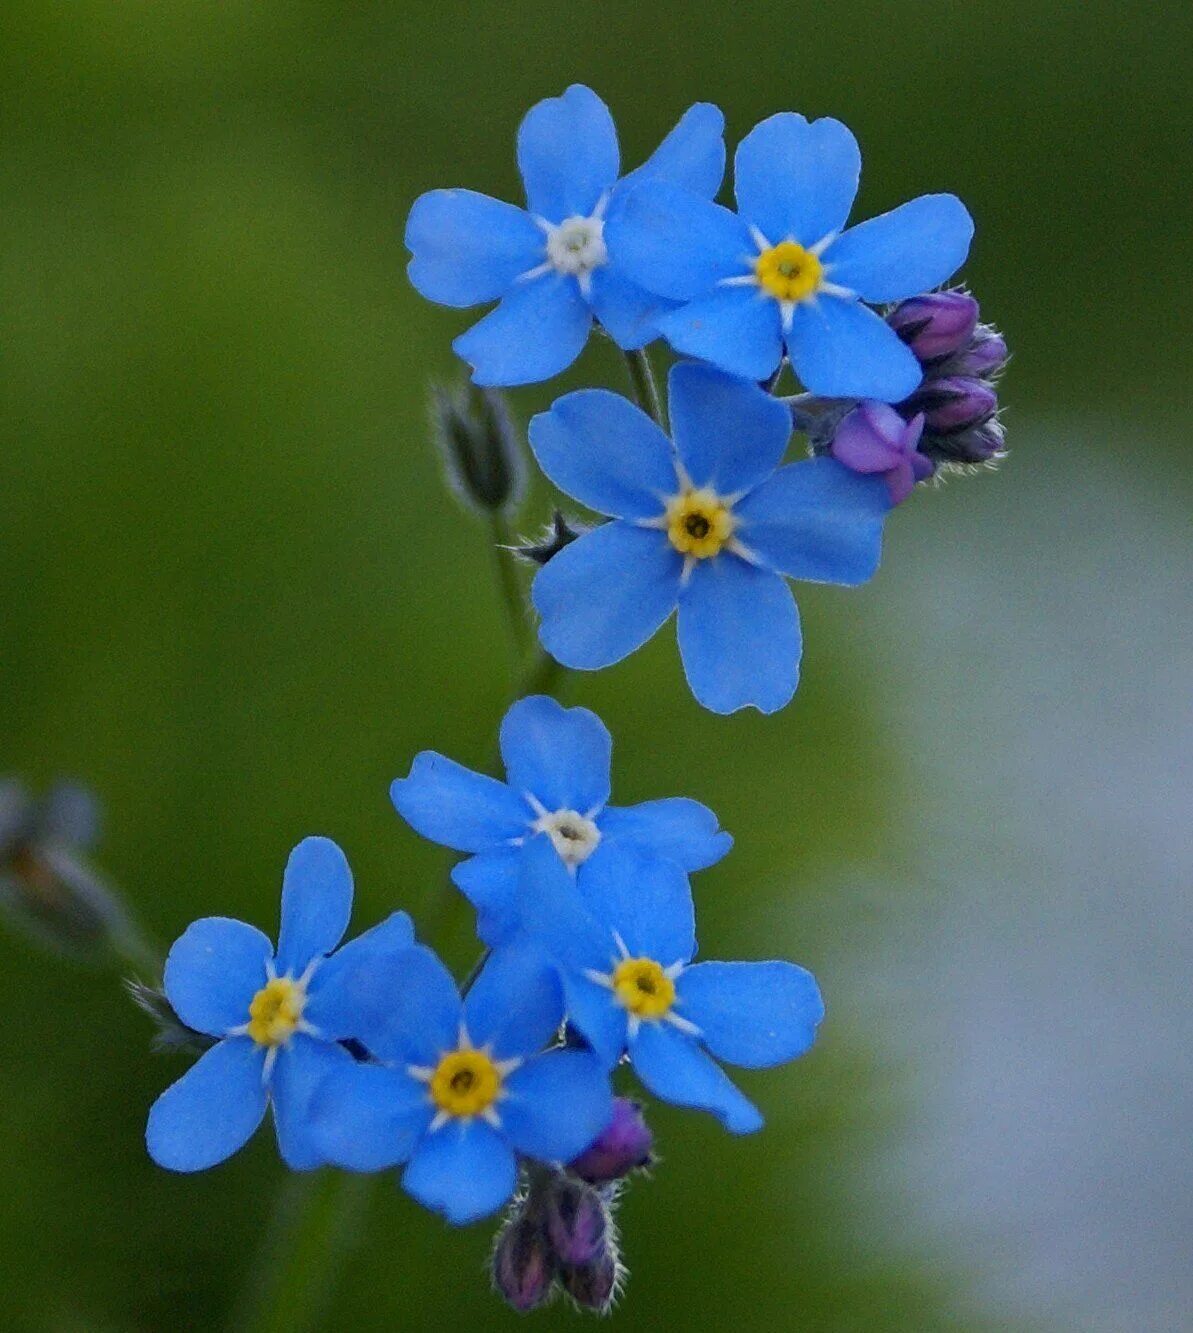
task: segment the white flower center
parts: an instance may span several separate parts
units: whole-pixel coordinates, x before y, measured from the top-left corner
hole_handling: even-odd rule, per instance
[[[593,821],[573,810],[565,809],[542,814],[532,825],[536,833],[544,832],[549,836],[558,855],[569,866],[578,866],[591,856],[601,840],[601,833]]]
[[[547,255],[550,266],[560,273],[583,278],[607,262],[608,255],[603,237],[604,221],[598,216],[586,217],[574,216],[551,228],[547,235]]]

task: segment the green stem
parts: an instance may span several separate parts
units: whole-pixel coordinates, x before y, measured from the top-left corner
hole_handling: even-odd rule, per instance
[[[636,351],[626,351],[625,356],[636,402],[662,429],[667,430],[661,399],[658,388],[648,355],[644,348]]]
[[[518,682],[514,698],[521,698],[534,694],[546,694],[557,698],[561,692],[568,671],[544,650],[540,650]]]
[[[322,1326],[332,1293],[367,1206],[370,1189],[377,1178],[324,1169],[314,1174],[293,1175],[284,1184],[253,1285],[243,1308],[233,1316],[230,1327],[236,1333],[308,1333]]]
[[[525,658],[531,642],[531,629],[527,616],[524,596],[515,565],[515,558],[510,549],[514,542],[514,535],[507,515],[502,511],[492,511],[490,518],[496,579],[508,622],[515,660],[519,665]]]

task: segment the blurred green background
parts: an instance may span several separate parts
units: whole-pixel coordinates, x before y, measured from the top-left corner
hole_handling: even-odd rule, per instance
[[[864,590],[802,589],[807,652],[797,701],[774,719],[704,715],[684,688],[671,631],[616,670],[573,681],[569,697],[597,709],[615,732],[615,798],[625,802],[682,791],[709,802],[738,840],[733,855],[697,881],[703,950],[714,956],[792,955],[817,970],[831,1013],[816,1051],[796,1067],[741,1079],[770,1117],[767,1133],[737,1142],[698,1116],[653,1112],[665,1163],[622,1210],[631,1277],[621,1328],[1182,1330],[1192,1307],[1188,989],[1190,575],[1189,318],[1190,12],[1188,5],[835,3],[311,3],[6,0],[0,64],[0,768],[41,785],[66,772],[93,784],[110,814],[100,862],[162,943],[199,915],[224,912],[273,928],[282,863],[299,836],[322,831],[342,842],[357,873],[359,925],[404,904],[429,928],[450,861],[398,823],[385,792],[420,747],[481,759],[508,694],[506,639],[481,531],[444,494],[426,438],[426,379],[453,373],[449,343],[467,317],[422,303],[405,284],[401,224],[418,192],[454,183],[517,199],[512,136],[528,105],[580,79],[613,107],[627,164],[641,160],[694,99],[725,108],[731,145],[761,117],[784,107],[849,122],[866,154],[859,217],[933,189],[956,190],[979,219],[968,279],[1016,352],[1004,390],[1012,455],[1004,470],[922,494],[896,516],[882,575]],[[8,932],[1,940],[0,1259],[5,1329],[120,1331],[220,1327],[261,1243],[283,1175],[266,1134],[224,1168],[186,1180],[153,1169],[141,1145],[145,1108],[184,1065],[147,1052],[149,1030],[110,976],[63,964]],[[485,1286],[486,1227],[453,1233],[384,1184],[346,1269],[329,1329],[513,1326]],[[622,365],[594,344],[566,383],[625,385]],[[523,419],[561,391],[557,384],[514,395]],[[549,511],[541,486],[522,521],[532,531]],[[464,967],[472,949],[460,928],[448,951]],[[555,1306],[543,1328],[580,1318]]]

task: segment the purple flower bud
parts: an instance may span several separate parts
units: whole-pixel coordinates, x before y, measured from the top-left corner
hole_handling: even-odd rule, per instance
[[[492,1278],[495,1289],[512,1308],[523,1313],[539,1307],[549,1299],[556,1274],[556,1265],[550,1245],[536,1218],[523,1212],[507,1224],[498,1237],[492,1260]]]
[[[889,323],[922,363],[938,360],[962,349],[970,339],[976,326],[979,312],[978,302],[964,291],[944,291],[925,294],[900,302],[887,317]]]
[[[997,375],[1006,363],[1009,354],[1005,339],[990,325],[979,325],[970,343],[965,347],[942,368],[950,375],[988,378]]]
[[[921,414],[906,422],[898,411],[886,404],[868,400],[861,403],[840,421],[828,451],[840,462],[854,471],[864,474],[879,474],[885,477],[893,504],[899,504],[910,494],[916,483],[932,474],[933,464],[917,450],[924,422]]]
[[[610,1124],[588,1149],[571,1163],[569,1168],[573,1173],[592,1184],[612,1182],[649,1163],[653,1141],[653,1136],[643,1117],[639,1104],[626,1098],[614,1098],[614,1113]]]
[[[921,450],[936,462],[969,465],[983,464],[1002,457],[1005,453],[1005,434],[1001,423],[995,418],[969,430],[939,436],[925,435],[921,443]]]
[[[904,415],[922,413],[925,418],[925,428],[930,434],[941,435],[964,431],[982,424],[994,415],[998,406],[997,395],[992,386],[982,380],[956,376],[950,376],[928,381],[899,407]]]
[[[619,1271],[616,1257],[611,1251],[607,1251],[591,1264],[561,1270],[560,1280],[564,1289],[578,1305],[602,1313],[608,1312],[619,1289]]]
[[[609,1221],[605,1204],[593,1187],[561,1175],[557,1179],[544,1204],[545,1232],[561,1265],[580,1266],[592,1263],[605,1252]]]

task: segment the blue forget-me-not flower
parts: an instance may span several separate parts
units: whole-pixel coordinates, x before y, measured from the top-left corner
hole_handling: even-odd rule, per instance
[[[670,860],[687,873],[719,862],[733,844],[729,834],[719,830],[716,817],[706,806],[687,798],[667,798],[624,807],[609,805],[612,738],[598,716],[584,708],[565,708],[548,696],[533,696],[514,703],[501,723],[500,748],[507,775],[505,782],[473,771],[433,751],[416,755],[409,777],[393,782],[390,793],[397,811],[422,836],[472,855],[453,869],[452,879],[478,911],[478,935],[489,945],[509,938],[519,924],[518,869],[526,848],[536,841],[548,844],[585,894],[588,884],[625,873],[620,859],[627,851]]]
[[[311,836],[294,848],[285,870],[278,947],[253,926],[228,918],[207,918],[194,922],[169,950],[164,973],[165,995],[182,1023],[217,1040],[186,1073],[157,1099],[150,1111],[146,1135],[149,1154],[162,1166],[185,1173],[209,1168],[236,1152],[254,1133],[272,1102],[279,1152],[291,1169],[311,1169],[324,1161],[310,1136],[309,1098],[326,1075],[352,1068],[355,1060],[339,1042],[358,1036],[357,971],[375,951],[386,952],[413,944],[413,928],[407,915],[399,911],[333,954],[349,921],[353,890],[351,873],[341,849],[329,839]]]
[[[678,641],[685,672],[698,701],[714,712],[728,713],[749,705],[770,713],[789,702],[797,686],[801,639],[796,605],[784,577],[858,585],[873,576],[879,562],[883,521],[892,504],[884,480],[855,473],[833,458],[822,457],[780,466],[793,427],[788,408],[752,383],[706,366],[683,362],[672,369],[669,384],[674,445],[643,411],[608,390],[585,390],[566,395],[530,423],[530,445],[543,471],[563,491],[614,521],[598,526],[569,544],[538,572],[532,589],[543,647],[564,666],[594,670],[613,664],[645,643],[678,607]]]
[[[539,951],[527,947],[493,953],[462,1000],[453,979],[433,952],[417,946],[371,959],[366,987],[374,998],[360,1039],[382,1064],[357,1064],[326,1079],[313,1101],[313,1116],[320,1145],[329,1160],[350,1170],[373,1172],[406,1163],[401,1183],[414,1198],[458,1225],[492,1214],[512,1196],[516,1185],[518,1154],[550,1163],[566,1163],[584,1151],[604,1130],[614,1116],[612,1094],[602,1063],[589,1051],[543,1048],[555,1035],[564,1016],[557,977]]]
[[[636,874],[611,879],[584,905],[556,863],[536,847],[523,867],[527,930],[557,964],[569,1020],[609,1068],[626,1052],[642,1083],[660,1099],[712,1112],[734,1134],[760,1129],[763,1117],[717,1065],[716,1059],[749,1068],[768,1067],[800,1056],[810,1048],[825,1010],[814,977],[803,968],[785,961],[691,963],[696,950],[693,904],[684,878],[665,863],[641,864]]]
[[[767,379],[780,364],[784,349],[804,386],[818,396],[901,401],[921,380],[921,368],[912,352],[866,303],[885,303],[916,295],[946,281],[965,260],[974,228],[970,216],[958,198],[945,194],[925,195],[883,215],[846,229],[860,174],[860,150],[850,130],[830,117],[810,122],[796,113],[781,113],[762,122],[739,144],[735,159],[736,214],[672,182],[644,182],[629,193],[607,229],[607,243],[628,278],[683,307],[659,315],[657,327],[677,350],[753,380]]]
[[[454,351],[474,368],[473,380],[479,385],[506,386],[545,380],[567,369],[583,349],[595,317],[622,349],[640,348],[656,336],[655,317],[675,304],[628,279],[615,246],[608,245],[606,229],[630,187],[647,180],[666,182],[709,201],[719,189],[724,170],[723,115],[710,103],[693,105],[646,163],[619,180],[620,156],[615,126],[607,106],[587,87],[573,84],[562,96],[541,101],[528,112],[518,131],[517,158],[527,197],[526,209],[465,189],[435,190],[421,196],[410,211],[405,240],[413,256],[407,273],[420,294],[443,305],[463,308],[499,300],[499,306],[453,342]]]

